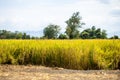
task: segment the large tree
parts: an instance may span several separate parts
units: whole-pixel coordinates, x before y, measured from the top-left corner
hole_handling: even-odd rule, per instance
[[[53,39],[57,38],[60,30],[60,26],[52,24],[49,25],[45,28],[44,29],[43,34],[44,32],[44,37],[48,38],[49,39]]]
[[[81,22],[81,17],[79,16],[79,12],[75,12],[77,13],[73,13],[73,15],[66,21],[67,27],[65,32],[68,36],[70,39],[79,38],[79,28],[81,28],[81,27],[84,23]]]

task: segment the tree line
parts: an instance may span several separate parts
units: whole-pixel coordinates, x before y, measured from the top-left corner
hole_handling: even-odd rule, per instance
[[[25,33],[19,32],[17,31],[13,32],[5,30],[0,30],[0,39],[107,39],[107,35],[106,30],[102,30],[101,28],[97,28],[94,26],[93,26],[90,28],[86,29],[81,32],[80,31],[80,27],[81,29],[83,25],[84,25],[86,24],[81,21],[82,19],[80,15],[79,17],[79,12],[75,12],[77,13],[73,13],[73,15],[65,22],[67,25],[65,31],[65,32],[60,34],[60,31],[61,29],[59,25],[51,24],[50,24],[46,27],[44,28],[43,33],[45,35],[39,38],[40,37],[30,37],[30,35],[28,35]],[[114,36],[109,39],[116,39],[120,38],[116,35],[114,35]]]
[[[94,26],[93,26],[90,28],[83,30],[80,34],[80,27],[81,29],[83,25],[84,25],[86,24],[81,21],[82,19],[80,15],[79,17],[79,12],[75,12],[77,13],[73,13],[73,15],[65,22],[67,25],[65,32],[61,34],[59,34],[60,30],[60,26],[58,25],[51,24],[49,25],[45,28],[44,29],[43,34],[44,32],[44,36],[41,38],[52,39],[107,39],[107,35],[106,30],[101,30],[101,28],[97,28]],[[116,39],[120,38],[116,35],[114,35],[114,36],[109,39]]]
[[[0,30],[0,39],[30,39],[30,35],[28,35],[25,33],[19,32],[17,31],[13,32],[5,30]]]

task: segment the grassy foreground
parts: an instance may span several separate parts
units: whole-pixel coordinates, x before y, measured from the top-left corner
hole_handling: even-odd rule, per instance
[[[113,69],[120,69],[120,40],[0,40],[0,64],[18,64],[22,65],[31,64],[37,65],[54,66],[67,68],[74,69]]]

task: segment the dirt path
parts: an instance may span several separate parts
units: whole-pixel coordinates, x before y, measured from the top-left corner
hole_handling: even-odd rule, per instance
[[[120,80],[120,70],[105,70],[107,71],[103,70],[85,70],[87,71],[83,70],[71,70],[60,68],[52,68],[41,66],[20,66],[16,65],[18,66],[10,65],[0,65],[0,80]]]

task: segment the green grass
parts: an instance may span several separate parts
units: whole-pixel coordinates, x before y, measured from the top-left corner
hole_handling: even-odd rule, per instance
[[[54,66],[61,67],[71,69],[79,69],[83,70],[92,69],[120,69],[120,40],[0,40],[0,64],[11,64],[28,65],[26,64],[38,65],[51,66],[56,67]]]

